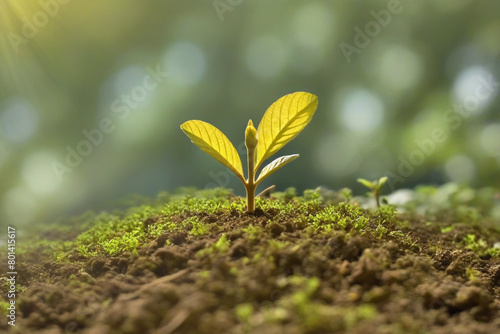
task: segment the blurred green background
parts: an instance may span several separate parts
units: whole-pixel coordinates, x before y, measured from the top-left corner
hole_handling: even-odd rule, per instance
[[[276,173],[262,187],[275,184],[279,190],[291,186],[301,190],[322,185],[332,188],[351,187],[358,193],[364,192],[355,179],[390,175],[394,189],[453,181],[476,186],[499,186],[500,148],[500,123],[497,79],[500,75],[500,1],[445,0],[435,1],[229,1],[39,0],[1,0],[0,11],[0,222],[22,226],[84,211],[112,207],[117,200],[133,193],[150,196],[182,186],[210,187],[218,185],[228,187],[243,196],[243,186],[225,168],[194,146],[178,127],[188,119],[202,119],[220,128],[242,153],[245,126],[250,117],[257,124],[268,106],[281,96],[294,91],[308,91],[319,96],[319,108],[309,127],[279,153],[300,153],[301,158]]]

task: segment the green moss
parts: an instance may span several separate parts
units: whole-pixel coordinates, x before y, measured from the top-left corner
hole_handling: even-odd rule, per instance
[[[199,251],[196,255],[198,257],[210,256],[214,256],[226,253],[230,246],[230,241],[224,233],[216,242],[206,248],[203,249]]]
[[[249,225],[249,226],[242,229],[242,231],[244,234],[246,239],[253,242],[256,242],[260,240],[264,232],[262,228],[258,226],[253,225]]]
[[[287,241],[286,242],[277,240],[268,240],[268,243],[267,248],[272,251],[277,251],[281,250],[290,245],[291,245],[291,243]]]
[[[292,187],[288,188],[285,191],[281,192],[275,192],[271,194],[271,198],[277,200],[286,201],[290,201],[297,197],[297,193],[296,188]]]
[[[209,225],[205,223],[200,221],[197,217],[190,217],[187,222],[190,226],[190,230],[189,234],[196,237],[208,235],[210,231],[210,227]]]
[[[454,230],[455,229],[455,225],[451,225],[453,226],[444,227],[446,228],[441,228],[441,233],[448,233]]]
[[[485,240],[481,238],[477,239],[476,234],[468,234],[462,239],[461,243],[464,247],[471,250],[477,254],[481,257],[490,257],[495,258],[500,257],[500,248],[489,247]]]
[[[163,234],[184,231],[192,238],[202,238],[219,231],[222,227],[217,221],[208,223],[199,218],[208,215],[229,215],[236,218],[246,215],[246,204],[243,198],[233,196],[228,189],[197,190],[193,188],[182,188],[171,194],[163,193],[149,203],[141,199],[141,204],[122,212],[94,214],[87,213],[64,224],[55,224],[38,227],[31,232],[30,242],[18,250],[20,256],[34,252],[56,262],[69,262],[73,254],[89,259],[96,256],[116,256],[127,252],[134,253]],[[418,250],[420,246],[407,234],[412,225],[411,217],[422,212],[432,215],[433,224],[443,233],[453,233],[456,224],[466,220],[468,225],[480,225],[495,207],[493,192],[490,188],[475,191],[465,187],[453,185],[446,185],[442,187],[419,187],[415,192],[415,199],[401,207],[405,211],[404,220],[393,205],[385,205],[374,211],[364,209],[356,203],[337,202],[346,195],[320,188],[313,190],[305,190],[303,196],[298,196],[295,188],[290,188],[281,193],[275,193],[269,198],[256,198],[257,207],[268,216],[267,223],[292,224],[306,228],[308,233],[328,236],[335,231],[345,231],[349,235],[370,234],[379,239],[389,237]],[[489,247],[494,241],[468,234],[461,243],[462,246],[475,252],[481,256],[498,257],[500,252],[498,248]],[[270,232],[250,219],[251,224],[241,229],[245,239],[256,244]],[[269,245],[278,249],[286,246],[277,241]],[[171,238],[167,238],[166,245],[172,244]]]
[[[476,240],[476,236],[473,234],[467,234],[463,239],[462,241],[466,248],[471,250],[475,252],[480,252],[486,248],[486,243],[483,239]]]
[[[7,301],[0,300],[0,315],[5,316],[9,313],[6,312],[8,311],[7,309],[10,305],[11,304]]]
[[[373,318],[377,315],[376,307],[366,303],[356,307],[349,307],[329,306],[316,301],[315,297],[319,290],[321,285],[321,280],[316,277],[306,277],[299,275],[293,275],[289,277],[281,279],[279,285],[283,288],[287,286],[291,288],[293,292],[286,295],[279,299],[275,306],[259,310],[264,316],[265,322],[274,323],[287,323],[293,320],[300,325],[304,332],[326,332],[344,330],[348,330],[352,328],[361,321]],[[252,311],[252,308],[244,306],[243,310],[246,319],[252,319],[248,314]]]
[[[344,230],[349,230],[353,229],[359,232],[363,232],[369,223],[370,217],[365,214],[364,210],[357,206],[346,203],[341,203],[335,206],[331,205],[325,207],[320,211],[314,214],[309,215],[308,222],[310,223],[319,230],[328,231],[341,229]]]
[[[244,303],[236,306],[235,311],[236,316],[239,321],[244,323],[248,323],[250,318],[254,311],[254,308],[252,304],[248,303]]]
[[[69,253],[75,253],[86,258],[99,255],[110,256],[115,256],[124,252],[136,252],[146,243],[164,233],[185,230],[189,232],[191,236],[200,237],[206,235],[210,232],[210,226],[200,221],[195,217],[188,217],[184,222],[176,223],[170,220],[171,216],[190,214],[194,212],[202,212],[209,214],[224,212],[244,212],[244,201],[240,199],[231,201],[228,199],[230,191],[226,189],[218,189],[198,191],[193,188],[182,188],[174,194],[167,196],[163,193],[161,198],[168,198],[169,202],[160,204],[156,206],[146,205],[131,208],[124,213],[117,215],[103,214],[94,216],[83,223],[85,230],[71,241],[61,242],[63,241],[38,240],[29,249],[41,248],[49,257],[52,253],[56,262],[67,261]],[[145,227],[145,223],[149,218],[160,217],[160,221]]]
[[[494,247],[486,249],[485,254],[486,255],[493,258],[500,258],[500,248],[496,247],[497,248]]]

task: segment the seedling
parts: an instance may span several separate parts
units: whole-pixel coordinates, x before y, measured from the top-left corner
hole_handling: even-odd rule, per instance
[[[246,188],[247,212],[255,212],[255,190],[262,181],[277,170],[300,156],[295,154],[279,157],[264,167],[256,180],[255,176],[258,169],[264,161],[273,155],[299,134],[311,120],[317,108],[318,102],[317,96],[306,92],[296,92],[284,96],[273,103],[266,111],[256,130],[251,119],[249,120],[245,133],[245,143],[247,150],[248,177],[245,179],[241,160],[235,147],[223,133],[211,124],[198,120],[191,120],[182,124],[181,128],[195,145],[231,170],[242,182]]]
[[[362,184],[369,189],[371,193],[376,200],[377,207],[380,208],[380,193],[381,189],[385,184],[387,182],[388,178],[384,176],[385,177],[381,177],[379,180],[371,181],[371,182],[365,179],[361,178],[360,177],[357,181]]]

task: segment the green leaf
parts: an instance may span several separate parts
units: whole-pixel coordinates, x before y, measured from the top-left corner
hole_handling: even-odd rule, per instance
[[[381,177],[378,181],[377,188],[378,192],[386,183],[388,179],[389,178],[385,176],[383,177]]]
[[[190,138],[192,142],[196,145],[203,151],[213,157],[213,158],[227,167],[234,173],[245,183],[243,173],[242,162],[236,149],[226,136],[218,129],[211,124],[198,120],[191,120],[182,124],[181,128],[186,135]]]
[[[257,130],[259,139],[256,151],[256,157],[255,172],[259,168],[262,163],[293,139],[300,133],[311,120],[318,106],[318,99],[315,95],[305,92],[295,92],[282,97],[275,102],[269,107],[261,120]]]
[[[297,154],[289,155],[280,157],[276,159],[264,167],[261,172],[257,180],[256,179],[256,184],[258,184],[273,173],[287,164],[292,161],[299,157],[298,153]]]
[[[358,178],[357,181],[358,182],[362,184],[369,189],[373,189],[374,185],[373,183],[367,180],[362,178]]]

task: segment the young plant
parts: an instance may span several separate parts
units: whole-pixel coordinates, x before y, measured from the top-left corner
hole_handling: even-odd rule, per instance
[[[387,182],[388,178],[384,176],[385,177],[381,177],[379,180],[371,181],[371,182],[365,179],[361,178],[360,177],[357,181],[362,184],[369,189],[371,193],[376,200],[377,207],[380,208],[380,192],[382,188],[385,184]]]
[[[270,157],[298,135],[311,120],[317,108],[318,102],[317,96],[306,92],[296,92],[281,97],[268,108],[256,130],[251,119],[249,120],[245,133],[245,143],[247,150],[247,165],[248,177],[245,179],[241,160],[235,148],[226,136],[219,130],[211,124],[198,120],[190,120],[180,126],[183,131],[195,145],[231,170],[242,182],[246,188],[247,212],[255,212],[255,190],[262,181],[280,168],[299,157],[299,155],[295,154],[279,157],[264,167],[257,178],[255,178],[258,169],[264,161]]]

